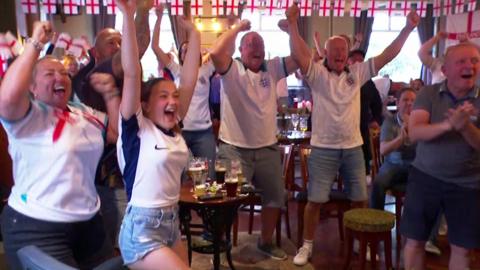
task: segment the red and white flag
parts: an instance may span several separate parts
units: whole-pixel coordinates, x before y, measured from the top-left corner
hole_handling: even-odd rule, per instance
[[[6,72],[7,68],[7,59],[5,58],[1,55],[0,56],[0,78],[3,78]]]
[[[99,0],[87,0],[85,1],[86,13],[89,14],[99,14],[100,12],[100,5]]]
[[[282,1],[276,0],[267,0],[266,7],[266,13],[271,16],[271,15],[275,14],[273,13],[282,9]]]
[[[281,9],[286,11],[294,2],[294,0],[281,0]]]
[[[312,4],[312,0],[300,0],[302,1],[298,3],[300,11],[300,16],[311,16],[312,14],[312,8],[313,8]]]
[[[161,5],[166,3],[166,0],[154,0],[154,7],[159,7]]]
[[[255,13],[253,12],[261,7],[261,2],[258,0],[247,0],[243,2],[245,3],[244,7],[244,11],[246,11],[250,13]]]
[[[55,44],[55,47],[59,48],[63,48],[67,52],[72,44],[72,37],[67,33],[63,32],[58,36],[57,41]]]
[[[7,41],[5,35],[0,33],[0,58],[4,59],[5,61],[13,56]]]
[[[223,12],[224,14],[223,0],[212,0],[211,4],[212,6],[212,16],[215,16],[224,15]]]
[[[5,35],[5,38],[7,42],[7,44],[13,56],[18,56],[20,53],[23,47],[13,34],[9,31],[7,31]]]
[[[68,15],[78,14],[78,4],[76,0],[63,0],[64,9],[64,13]]]
[[[22,0],[21,3],[23,12],[28,14],[35,13],[36,15],[37,11],[37,4],[36,0]]]
[[[226,0],[226,6],[225,4],[226,10],[226,14],[224,15],[238,15],[239,1],[240,0]]]
[[[453,6],[452,1],[453,0],[444,0],[443,3],[443,15],[448,16],[446,15],[451,15],[452,13]]]
[[[447,34],[448,32],[448,37],[446,41],[446,47],[457,44],[461,40],[467,38],[472,42],[480,46],[480,11],[474,11],[476,12],[471,12],[447,16],[446,29]]]
[[[381,3],[380,1],[376,0],[369,0],[368,3],[368,8],[367,17],[374,17],[375,13],[376,13],[378,8]]]
[[[400,6],[401,11],[403,16],[407,16],[410,11],[412,8],[412,4],[413,4],[412,2],[407,0],[404,0],[399,3],[401,3]]]
[[[198,16],[203,15],[203,1],[201,0],[191,0],[190,4],[191,14],[191,15]]]
[[[416,9],[417,14],[421,17],[426,17],[427,9],[427,0],[419,0],[421,1],[417,1],[415,9]]]
[[[475,11],[476,7],[476,2],[478,1],[474,0],[468,0],[468,5],[467,9],[470,13],[470,11]]]
[[[74,38],[71,45],[67,51],[67,53],[72,55],[78,58],[80,57],[84,54],[84,50],[86,46],[85,41],[84,39],[80,38]]]
[[[107,6],[107,14],[116,14],[116,9],[117,9],[115,0],[104,0],[104,6]]]
[[[319,16],[321,17],[325,17],[330,16],[330,10],[331,6],[330,5],[330,1],[328,0],[317,0],[319,1],[318,4]]]
[[[361,12],[363,8],[363,1],[361,0],[352,0],[350,4],[350,16],[353,17],[359,17],[361,16]]]
[[[441,15],[441,0],[434,0],[433,5],[433,17],[440,17]]]
[[[47,14],[55,14],[57,10],[56,7],[56,0],[43,0],[42,3],[42,9],[41,7],[42,12],[46,13]]]
[[[465,4],[466,4],[464,0],[456,0],[455,7],[455,14],[463,13],[465,8]]]
[[[336,17],[343,17],[345,12],[345,4],[346,0],[338,0],[333,2],[333,16]]]
[[[171,3],[171,15],[181,15],[185,14],[183,12],[184,7],[183,0],[172,0]]]

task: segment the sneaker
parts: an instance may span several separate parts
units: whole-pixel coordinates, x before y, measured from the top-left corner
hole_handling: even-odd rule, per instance
[[[311,257],[312,255],[312,250],[308,249],[310,248],[304,247],[302,246],[298,251],[296,255],[293,260],[293,263],[298,266],[302,266],[306,264]]]
[[[275,260],[286,260],[287,258],[287,254],[280,248],[270,243],[265,244],[261,244],[259,240],[256,247],[264,254]]]
[[[431,241],[427,241],[425,245],[425,250],[426,252],[440,256],[442,253],[440,249],[432,242]]]

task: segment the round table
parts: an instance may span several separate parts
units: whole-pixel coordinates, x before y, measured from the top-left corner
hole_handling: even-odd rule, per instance
[[[288,135],[278,134],[277,136],[278,144],[293,144],[298,145],[309,144],[310,142],[311,136],[311,132],[308,131],[303,133],[297,130],[298,134],[294,136],[292,131],[288,131]]]
[[[182,185],[181,190],[179,203],[180,211],[180,221],[186,235],[188,244],[188,254],[190,265],[192,257],[192,250],[200,253],[209,254],[213,254],[213,264],[215,270],[220,269],[220,252],[226,252],[228,262],[231,269],[234,269],[231,256],[231,250],[232,246],[230,237],[232,224],[237,214],[238,207],[249,195],[239,195],[235,197],[228,197],[224,196],[220,199],[201,201],[194,196],[191,184]],[[204,228],[212,237],[212,241],[205,245],[192,245],[192,239],[190,229],[191,215],[190,210],[194,210],[202,220]]]

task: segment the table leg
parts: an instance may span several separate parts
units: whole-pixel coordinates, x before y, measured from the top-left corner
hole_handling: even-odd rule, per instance
[[[191,266],[192,258],[192,246],[191,239],[190,226],[191,218],[190,209],[186,207],[180,207],[179,214],[180,212],[180,220],[184,230],[185,236],[186,234],[187,242],[188,256],[189,266]]]

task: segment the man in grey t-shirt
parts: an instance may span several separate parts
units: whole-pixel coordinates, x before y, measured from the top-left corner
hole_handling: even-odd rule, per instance
[[[477,47],[470,43],[463,43],[448,48],[442,70],[447,79],[443,83],[425,87],[418,95],[409,120],[409,136],[412,142],[417,142],[417,153],[409,176],[404,211],[401,226],[402,233],[407,239],[404,252],[406,269],[425,269],[424,246],[437,215],[440,211],[444,212],[449,230],[449,239],[451,250],[449,269],[468,269],[469,265],[468,250],[480,247],[480,192],[480,123],[478,116],[480,105],[479,87],[475,85],[480,69],[480,53]]]

